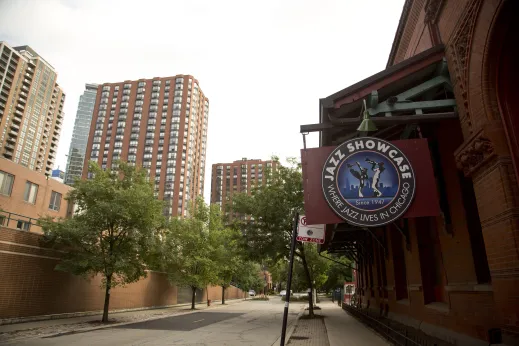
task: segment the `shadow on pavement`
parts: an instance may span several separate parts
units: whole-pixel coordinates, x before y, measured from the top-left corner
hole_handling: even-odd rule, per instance
[[[190,314],[170,317],[130,324],[114,327],[118,329],[136,329],[157,330],[180,331],[190,331],[199,328],[243,315],[245,313],[204,312],[198,312]]]

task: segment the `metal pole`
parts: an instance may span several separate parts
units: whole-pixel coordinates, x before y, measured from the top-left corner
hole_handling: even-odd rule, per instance
[[[295,249],[296,243],[298,223],[299,223],[299,213],[296,213],[295,216],[293,230],[291,247],[289,265],[288,277],[287,281],[286,294],[286,300],[284,308],[283,322],[281,335],[280,346],[285,346],[285,340],[288,314],[291,291],[291,286],[293,266]]]

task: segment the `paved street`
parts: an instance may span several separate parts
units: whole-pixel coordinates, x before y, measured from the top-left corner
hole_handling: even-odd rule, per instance
[[[110,328],[75,334],[48,338],[35,338],[11,343],[10,345],[106,345],[213,345],[271,345],[279,338],[280,334],[283,310],[284,305],[279,298],[275,297],[270,301],[251,301],[178,316],[169,317]],[[295,303],[291,304],[288,330],[304,305]]]

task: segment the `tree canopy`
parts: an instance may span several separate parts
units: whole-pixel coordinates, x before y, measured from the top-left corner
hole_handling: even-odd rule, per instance
[[[296,159],[288,159],[288,166],[281,166],[278,159],[274,157],[276,164],[272,170],[266,173],[267,177],[267,184],[258,186],[250,195],[245,193],[233,195],[232,212],[252,216],[251,220],[237,220],[238,227],[243,230],[245,246],[251,258],[256,259],[267,257],[275,261],[283,258],[287,258],[289,254],[294,217],[296,212],[303,213],[304,200],[301,164]],[[316,270],[312,273],[311,269],[316,264],[309,264],[307,259],[315,260],[311,249],[298,242],[295,254],[301,262],[307,282],[307,287],[312,288],[317,274]],[[310,295],[309,294],[310,315],[313,315],[313,308]]]
[[[86,180],[78,180],[66,198],[77,204],[77,211],[72,218],[55,220],[50,217],[40,219],[40,225],[44,233],[44,240],[56,247],[67,250],[56,269],[73,273],[77,275],[92,276],[98,274],[103,275],[103,284],[105,288],[105,300],[103,318],[105,323],[108,319],[110,288],[134,282],[145,276],[148,250],[152,247],[157,233],[163,224],[162,203],[154,198],[152,186],[146,181],[146,172],[124,163],[119,164],[117,172],[105,171],[92,161],[89,165],[89,171],[94,178]]]
[[[209,209],[202,199],[198,199],[193,206],[191,218],[173,218],[164,232],[160,250],[162,261],[156,263],[160,269],[166,272],[170,281],[174,284],[190,287],[192,291],[192,309],[195,309],[195,296],[197,288],[204,288],[211,284],[217,284],[219,280],[218,273],[218,248],[216,231],[213,227],[221,222],[219,213],[216,213],[214,208]]]

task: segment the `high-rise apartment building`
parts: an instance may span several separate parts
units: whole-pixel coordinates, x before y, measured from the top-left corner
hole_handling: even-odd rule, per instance
[[[0,42],[0,155],[5,158],[37,171],[43,172],[50,176],[55,162],[60,134],[64,116],[63,109],[65,95],[56,82],[57,74],[53,67],[28,46],[11,47],[4,42]]]
[[[72,185],[76,178],[81,178],[82,175],[86,149],[89,136],[93,112],[97,94],[98,84],[86,84],[84,93],[80,96],[71,142],[70,144],[65,176],[65,184]]]
[[[121,160],[147,168],[150,180],[154,182],[156,197],[167,202],[164,213],[168,216],[187,215],[188,205],[190,201],[203,194],[209,102],[202,92],[196,79],[187,75],[178,75],[173,77],[146,79],[116,83],[106,83],[98,87],[83,170],[83,178],[88,177],[88,160],[96,161],[103,169],[113,169],[116,161]]]
[[[275,169],[276,164],[273,160],[264,161],[257,159],[252,159],[242,158],[242,160],[238,160],[231,163],[217,163],[212,165],[211,196],[211,204],[218,204],[227,215],[226,205],[232,203],[232,197],[234,193],[250,193],[253,188],[263,185],[268,181],[268,177],[266,171]],[[230,215],[232,218],[238,215]]]

